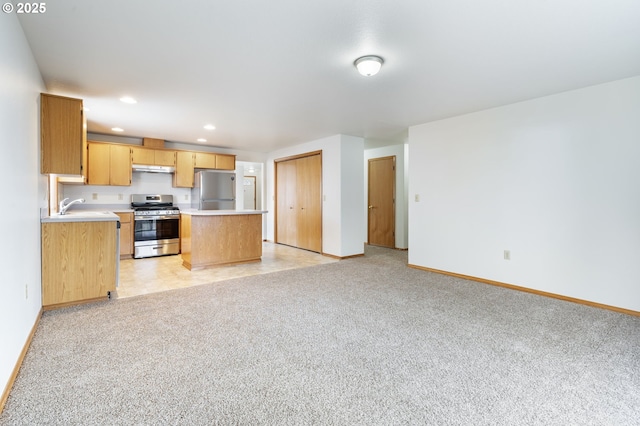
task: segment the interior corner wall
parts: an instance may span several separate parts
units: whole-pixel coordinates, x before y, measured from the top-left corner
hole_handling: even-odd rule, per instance
[[[409,264],[482,278],[640,312],[640,195],[638,190],[640,178],[640,80],[638,76],[630,78],[421,125],[409,128],[410,161],[420,165],[409,169]],[[504,260],[504,250],[509,250],[511,260]]]
[[[369,159],[393,156],[396,156],[395,209],[395,248],[408,249],[408,217],[407,194],[407,170],[406,157],[407,144],[397,144],[389,146],[365,150],[364,155],[364,206],[363,204],[365,226],[363,236],[363,241],[368,241],[368,163]]]
[[[359,205],[356,211],[351,211],[351,206],[342,206],[343,183],[342,174],[343,138],[350,138],[340,134],[301,144],[268,153],[265,167],[266,193],[265,198],[267,202],[267,239],[275,242],[275,175],[274,160],[298,155],[315,151],[322,151],[322,225],[323,253],[340,257],[348,256],[356,253],[343,252],[358,243],[351,241],[352,236],[345,232],[342,222],[344,215],[358,215],[360,218],[361,206]],[[357,162],[361,165],[362,150]],[[362,245],[358,231],[357,239],[359,244]],[[345,162],[350,163],[351,159],[345,158]],[[358,254],[362,253],[362,247]]]
[[[0,137],[3,152],[0,158],[0,187],[3,198],[16,208],[4,209],[3,254],[0,258],[0,269],[3,273],[0,288],[0,394],[5,390],[41,308],[40,208],[47,208],[47,178],[39,174],[39,104],[40,93],[45,91],[45,86],[16,14],[0,14],[0,81]]]
[[[363,207],[362,201],[364,197],[365,185],[363,178],[363,165],[362,160],[364,153],[364,139],[360,137],[341,135],[341,166],[340,183],[341,191],[341,257],[364,254],[364,245],[361,237],[363,230],[366,230],[366,223],[359,215],[353,213],[360,211]]]

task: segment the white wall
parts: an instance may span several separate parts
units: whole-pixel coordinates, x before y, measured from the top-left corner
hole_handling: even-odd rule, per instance
[[[408,184],[406,176],[408,172],[405,155],[407,144],[398,144],[394,145],[365,150],[364,155],[364,187],[365,191],[364,198],[364,218],[366,224],[368,220],[368,163],[369,159],[396,156],[396,174],[395,191],[396,195],[395,214],[395,247],[404,249],[408,248],[408,215],[407,194]],[[368,241],[368,223],[364,230],[363,241]]]
[[[632,310],[640,311],[640,111],[640,80],[639,76],[631,78],[412,127],[409,131],[410,168],[409,173],[409,263],[502,282]],[[511,261],[503,260],[504,249],[511,251]]]
[[[3,248],[0,264],[2,279],[0,286],[0,394],[4,391],[41,308],[40,208],[46,208],[47,180],[39,174],[39,96],[45,89],[42,79],[16,15],[2,13],[0,17],[0,139],[3,154],[0,158],[0,190],[6,205],[2,212],[2,219],[5,226],[3,233]]]
[[[274,201],[274,191],[275,179],[274,160],[309,152],[322,150],[322,188],[323,198],[322,215],[323,253],[344,257],[363,253],[362,230],[364,226],[361,213],[364,187],[362,165],[364,142],[362,138],[340,135],[336,135],[268,153],[265,168],[266,189],[267,217],[267,239],[274,241],[275,206]]]
[[[85,198],[85,207],[104,205],[116,205],[129,206],[131,201],[131,194],[170,194],[174,196],[174,204],[189,206],[190,202],[191,188],[173,188],[172,183],[173,175],[161,173],[132,172],[132,186],[111,186],[95,185],[67,184],[61,185],[62,189],[59,195],[60,199],[67,197],[71,199],[81,198]]]

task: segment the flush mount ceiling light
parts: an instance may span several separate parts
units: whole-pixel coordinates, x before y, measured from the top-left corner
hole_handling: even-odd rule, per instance
[[[361,75],[366,76],[372,76],[378,73],[384,61],[381,57],[372,55],[368,56],[364,56],[357,59],[354,62],[355,67],[356,67]]]
[[[121,97],[120,100],[121,102],[131,104],[136,104],[137,102],[134,98],[127,96],[123,96],[125,97]]]
[[[208,124],[204,126],[204,129],[209,130],[215,130],[215,126],[211,124]]]
[[[117,127],[115,127],[111,129],[112,131],[119,132],[123,132],[124,130],[124,129]]]
[[[203,138],[199,138],[198,137],[197,142],[201,142],[202,143],[207,142],[207,140]]]

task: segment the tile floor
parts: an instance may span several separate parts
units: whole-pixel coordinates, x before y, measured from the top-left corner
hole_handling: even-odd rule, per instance
[[[141,259],[126,259],[120,261],[119,285],[115,294],[115,298],[123,298],[204,284],[234,278],[329,263],[337,262],[339,260],[311,252],[264,241],[262,261],[236,265],[221,266],[200,270],[190,271],[182,265],[182,259],[180,255],[169,256]]]

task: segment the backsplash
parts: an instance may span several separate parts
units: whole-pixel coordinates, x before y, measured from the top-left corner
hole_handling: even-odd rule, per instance
[[[105,186],[73,184],[60,184],[60,190],[59,199],[68,198],[73,199],[84,198],[86,204],[107,204],[111,205],[130,204],[132,194],[173,194],[175,204],[190,204],[191,188],[174,188],[172,185],[173,174],[156,173],[134,172],[132,175],[132,182],[131,186]]]

